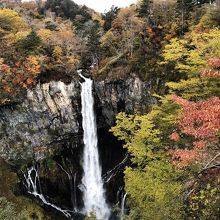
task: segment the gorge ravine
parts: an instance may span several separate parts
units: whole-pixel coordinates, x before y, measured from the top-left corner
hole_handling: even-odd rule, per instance
[[[6,106],[0,107],[0,128],[1,157],[15,165],[15,169],[20,173],[21,168],[26,166],[31,167],[33,163],[38,163],[38,174],[41,181],[42,190],[45,196],[50,198],[51,203],[55,204],[63,210],[83,210],[82,193],[80,189],[82,177],[82,169],[80,161],[83,153],[83,140],[82,118],[81,87],[79,78],[75,77],[70,83],[65,83],[61,81],[52,81],[45,83],[38,83],[35,87],[28,91],[26,96],[16,103]],[[137,110],[141,112],[153,101],[149,92],[149,86],[147,82],[143,82],[134,75],[124,80],[109,80],[102,81],[94,80],[93,94],[94,96],[94,108],[97,122],[99,154],[102,165],[102,174],[104,178],[106,191],[106,195],[109,205],[114,205],[121,200],[122,191],[117,196],[119,189],[123,184],[123,168],[128,158],[120,143],[108,132],[109,128],[114,124],[116,114],[121,111],[125,111],[131,113]],[[77,198],[70,199],[71,183],[74,178],[74,194]],[[76,204],[72,209],[72,199]],[[82,219],[79,217],[73,219]],[[27,192],[25,187],[24,193]]]

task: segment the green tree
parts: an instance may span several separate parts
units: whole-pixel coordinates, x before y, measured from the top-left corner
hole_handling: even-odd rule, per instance
[[[41,39],[37,34],[35,31],[31,31],[30,34],[28,34],[26,38],[22,39],[20,42],[20,46],[22,50],[28,53],[35,52],[37,52],[37,50],[41,44]]]
[[[85,5],[81,7],[71,0],[47,0],[45,4],[45,9],[50,9],[54,12],[55,12],[57,16],[63,17],[69,19],[74,22],[75,27],[79,30],[83,29],[85,23],[92,19],[88,9]]]
[[[83,34],[85,37],[84,41],[85,45],[85,49],[82,53],[81,58],[82,56],[81,63],[83,68],[89,68],[92,64],[97,65],[99,64],[100,56],[100,48],[101,28],[99,23],[96,19],[95,21],[89,20],[91,21],[86,22],[84,26],[84,29]]]
[[[50,9],[54,12],[55,12],[57,16],[59,16],[69,18],[72,20],[74,19],[77,14],[79,10],[79,6],[74,2],[70,0],[47,0],[45,4],[45,9]]]
[[[90,30],[88,36],[88,41],[87,43],[88,49],[91,55],[93,62],[97,63],[98,64],[100,57],[100,44],[101,32],[100,25],[98,21],[94,21],[90,27]]]
[[[182,35],[187,32],[190,25],[190,21],[192,18],[192,13],[194,10],[195,12],[197,8],[204,4],[209,3],[214,1],[207,0],[203,0],[199,1],[195,0],[177,0],[177,4],[176,8],[178,20],[180,25],[180,32]]]
[[[196,100],[214,95],[219,96],[219,91],[218,86],[219,82],[219,78],[201,77],[201,73],[203,69],[207,68],[211,68],[208,66],[209,60],[217,58],[220,56],[220,33],[219,29],[211,29],[207,32],[199,32],[193,31],[185,36],[184,39],[173,38],[170,42],[170,44],[166,45],[163,52],[164,62],[161,64],[175,64],[176,74],[181,74],[182,80],[178,82],[170,82],[166,84],[170,88],[170,92],[191,100]]]
[[[103,24],[104,31],[109,31],[107,30],[111,29],[112,25],[112,22],[116,17],[120,9],[118,7],[112,6],[109,11],[103,14],[102,17],[104,20],[104,26]]]
[[[160,109],[156,109],[149,114],[141,116],[136,115],[134,116],[121,113],[117,116],[116,126],[110,129],[119,140],[123,140],[125,143],[124,147],[127,149],[131,156],[132,163],[133,163],[131,167],[127,167],[125,171],[125,187],[128,194],[128,200],[131,211],[127,219],[133,219],[143,220],[152,219],[152,215],[155,220],[166,219],[182,219],[183,200],[181,196],[182,186],[179,178],[181,174],[170,164],[163,147],[163,142],[161,141],[162,131],[155,126],[154,121],[161,113]],[[168,120],[172,121],[172,117]],[[169,127],[168,123],[166,126]]]
[[[142,169],[134,168],[126,168],[125,173],[125,181],[126,185],[125,188],[129,196],[128,203],[131,209],[128,219],[133,220],[151,220],[152,218],[156,220],[166,219],[169,220],[183,220],[183,201],[180,196],[182,188],[181,184],[178,180],[178,176],[177,173],[169,162],[161,160],[155,161],[149,163],[146,167]]]
[[[151,11],[151,7],[153,3],[153,0],[141,0],[139,4],[137,9],[139,16],[145,18],[149,18]]]
[[[198,185],[199,189],[196,189],[192,194],[189,199],[189,214],[190,218],[195,219],[200,219],[204,220],[209,219],[218,220],[220,216],[220,195],[219,197],[220,191],[220,186],[219,188],[220,179],[219,179],[214,183],[215,182],[211,182],[205,183],[206,182],[201,183],[201,181]]]

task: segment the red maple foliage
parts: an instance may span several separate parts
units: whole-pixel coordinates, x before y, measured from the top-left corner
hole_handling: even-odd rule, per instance
[[[170,139],[178,142],[180,138],[181,134],[188,135],[186,136],[191,136],[194,140],[190,148],[173,150],[170,152],[173,158],[177,163],[179,167],[185,167],[191,162],[199,158],[199,154],[203,152],[207,147],[215,146],[219,142],[218,137],[220,130],[220,99],[217,97],[212,97],[206,101],[194,102],[186,100],[178,96],[173,96],[173,100],[181,106],[182,112],[180,118],[178,129],[179,129],[179,133],[175,132],[170,135]]]
[[[201,77],[205,77],[220,78],[220,70],[219,72],[220,66],[220,58],[211,58],[213,59],[209,59],[207,63],[208,64],[208,68],[203,70],[201,73]]]
[[[180,139],[180,137],[178,133],[177,132],[173,132],[169,137],[170,139],[176,142],[178,142]]]

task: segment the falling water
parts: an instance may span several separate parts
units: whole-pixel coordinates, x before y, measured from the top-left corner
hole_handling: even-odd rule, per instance
[[[93,107],[94,103],[94,100],[92,92],[92,84],[93,84],[92,80],[84,77],[80,75],[85,81],[81,84],[82,88],[81,92],[82,112],[82,121],[84,134],[83,139],[84,143],[83,164],[84,175],[82,179],[83,190],[84,212],[86,214],[93,212],[96,214],[97,219],[108,220],[110,215],[110,211],[106,202],[105,196],[105,192],[103,187],[102,174],[101,167],[99,163],[99,155],[97,145],[97,133],[96,120]]]
[[[77,185],[76,184],[76,175],[77,175],[75,172],[74,177],[73,179],[71,170],[69,173],[65,168],[64,170],[64,168],[61,164],[57,163],[57,164],[67,175],[69,181],[70,189],[70,193],[72,205],[74,211],[77,212],[78,212],[77,207],[76,189]]]
[[[125,215],[125,203],[127,194],[126,192],[122,198],[121,207],[121,216],[120,220],[123,220]]]
[[[103,179],[105,183],[108,183],[113,177],[117,175],[117,173],[121,171],[125,165],[129,158],[129,156],[130,155],[126,154],[124,159],[112,169],[108,171],[104,176],[103,174]]]
[[[64,214],[67,218],[71,218],[71,211],[67,210],[64,210],[57,206],[49,202],[45,197],[42,192],[40,185],[40,179],[36,168],[34,167],[32,167],[28,169],[27,174],[24,173],[25,185],[29,194],[30,194],[41,200],[44,204],[51,207]]]

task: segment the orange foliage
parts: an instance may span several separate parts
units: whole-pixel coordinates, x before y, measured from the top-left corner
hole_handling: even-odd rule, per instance
[[[199,160],[200,154],[202,154],[204,150],[208,147],[215,146],[218,142],[218,137],[220,130],[220,99],[217,97],[213,97],[205,101],[195,102],[189,101],[177,96],[173,96],[173,100],[181,106],[182,110],[178,128],[179,128],[179,133],[184,135],[191,136],[194,140],[192,143],[191,149],[179,149],[170,151],[170,153],[174,159],[174,163],[180,167],[187,166],[191,162],[195,160]],[[175,131],[174,133],[170,135],[170,139],[175,141],[179,141],[180,135]]]
[[[220,66],[220,58],[211,58],[213,59],[209,59],[207,63],[208,65],[208,69],[203,70],[201,73],[201,77],[205,77],[220,78],[220,70],[219,72]]]
[[[176,142],[178,142],[180,139],[180,137],[178,133],[177,132],[173,132],[169,137],[170,139]]]
[[[186,167],[191,163],[194,161],[198,160],[199,155],[200,155],[198,151],[195,149],[187,150],[189,149],[178,149],[174,150],[170,150],[169,153],[172,157],[173,161],[173,163],[177,168],[181,169]]]
[[[0,72],[2,73],[2,77],[1,82],[3,86],[4,91],[8,93],[12,93],[16,91],[18,85],[21,88],[25,88],[30,87],[30,86],[35,84],[35,78],[39,75],[41,70],[39,62],[39,58],[34,56],[30,56],[23,60],[19,60],[14,63],[16,64],[10,66],[4,63],[3,59],[0,60]]]

